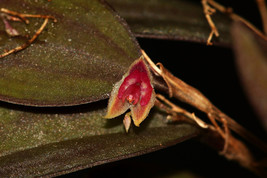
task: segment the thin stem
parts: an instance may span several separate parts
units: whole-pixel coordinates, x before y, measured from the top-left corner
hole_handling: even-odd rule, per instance
[[[255,161],[251,153],[248,149],[245,144],[233,137],[229,131],[230,130],[225,130],[226,136],[225,138],[222,138],[221,134],[219,134],[217,129],[213,125],[207,124],[193,114],[190,113],[184,109],[177,106],[171,102],[163,96],[158,94],[155,102],[155,106],[166,112],[168,114],[167,119],[173,122],[186,122],[192,124],[196,124],[202,128],[205,128],[205,132],[202,132],[200,139],[200,141],[204,142],[209,145],[213,147],[219,151],[221,155],[225,156],[228,159],[237,161],[241,165],[249,169],[259,175],[264,175],[264,171],[262,171],[262,167],[265,167],[259,162],[255,162]],[[205,127],[202,126],[202,123],[196,122],[196,117],[199,121],[203,122]],[[224,125],[227,125],[228,122],[224,122]],[[227,126],[224,128],[228,129]]]
[[[18,18],[25,22],[27,25],[29,22],[29,20],[25,17],[36,18],[43,18],[45,19],[43,23],[39,29],[36,32],[33,36],[32,38],[22,45],[5,52],[2,54],[0,54],[0,58],[2,58],[9,55],[13,53],[15,53],[24,49],[31,45],[41,33],[43,31],[47,24],[49,19],[53,19],[55,23],[57,21],[53,16],[47,15],[42,15],[24,14],[20,13],[3,8],[1,8],[0,11],[3,14],[9,19],[12,20],[17,20]]]
[[[267,153],[267,147],[266,143],[261,140],[253,134],[238,123],[234,120],[225,114],[221,112],[219,114],[222,116],[219,116],[225,118],[228,124],[229,128],[241,136],[246,140],[253,144],[259,148],[265,153]]]
[[[226,139],[225,133],[221,129],[215,121],[215,119],[223,124],[225,119],[230,129],[234,131],[241,136],[246,140],[252,143],[259,148],[264,152],[267,152],[267,144],[262,141],[247,130],[239,124],[237,123],[231,118],[222,112],[209,101],[201,92],[187,84],[178,78],[174,76],[164,68],[162,64],[160,66],[160,70],[145,53],[142,49],[141,53],[142,52],[147,62],[149,63],[152,70],[157,72],[157,75],[160,75],[171,88],[172,92],[174,93],[174,97],[179,100],[189,104],[194,107],[207,114],[210,120],[216,128],[222,137]]]
[[[215,9],[212,8],[208,5],[207,0],[202,0],[201,3],[202,1],[203,10],[208,23],[211,29],[211,31],[208,38],[207,43],[207,45],[212,45],[212,42],[211,41],[214,34],[217,38],[219,35],[219,33],[212,19],[211,20],[211,15],[216,12]]]
[[[244,23],[245,24],[258,35],[264,39],[267,40],[267,37],[259,30],[253,25],[245,19],[238,15],[234,13],[233,13],[231,8],[227,8],[216,2],[212,0],[207,0],[208,2],[208,3],[221,12],[224,13],[228,14],[231,19],[236,21],[240,21]]]
[[[47,24],[49,19],[47,18],[46,18],[41,26],[36,32],[32,38],[26,43],[25,43],[22,45],[12,49],[0,55],[0,58],[2,58],[11,54],[22,50],[26,48],[33,43],[36,39],[41,33]]]
[[[171,111],[176,112],[174,113],[182,114],[188,118],[193,121],[200,127],[205,129],[209,128],[214,126],[209,125],[196,116],[195,115],[194,113],[191,113],[180,107],[179,107],[171,102],[162,95],[158,94],[157,93],[157,98],[165,103],[170,107],[171,107]]]
[[[11,11],[7,9],[3,8],[1,8],[0,11],[7,14],[14,16],[16,16],[23,20],[26,24],[29,24],[29,20],[25,19],[27,18],[25,17],[21,14],[14,11]]]
[[[141,49],[141,52],[145,59],[152,68],[152,70],[157,74],[155,75],[161,76],[162,74],[161,70],[157,67],[154,63],[145,52],[145,51]]]
[[[40,18],[47,19],[45,18],[52,19],[53,19],[55,23],[56,22],[58,21],[52,16],[48,15],[31,14],[26,14],[20,13],[13,11],[3,8],[1,8],[0,11],[7,14],[19,17],[20,18],[27,24],[29,24],[29,20],[25,18]]]

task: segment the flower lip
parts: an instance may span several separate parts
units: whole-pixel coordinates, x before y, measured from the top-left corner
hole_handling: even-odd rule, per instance
[[[123,96],[122,97],[118,97],[123,100],[124,103],[126,98],[127,99],[129,103],[134,105],[137,104],[140,99],[141,92],[139,91],[141,90],[140,87],[140,83],[135,83],[131,85],[127,87],[127,88],[123,94]]]
[[[126,98],[130,104],[136,105],[140,100],[140,105],[143,106],[147,105],[150,100],[153,89],[151,85],[149,77],[145,67],[146,67],[142,60],[135,65],[133,67],[130,71],[128,76],[125,78],[119,89],[118,96],[118,98],[123,100],[124,103]]]

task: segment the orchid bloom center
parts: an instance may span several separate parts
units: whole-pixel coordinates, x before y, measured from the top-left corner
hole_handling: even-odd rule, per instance
[[[124,103],[125,101],[125,99],[127,99],[129,103],[134,105],[137,104],[140,98],[141,93],[140,90],[140,83],[135,83],[129,86],[128,87],[124,93],[122,99]]]
[[[151,96],[153,89],[150,83],[150,80],[147,72],[143,63],[141,62],[136,64],[133,69],[129,72],[129,74],[124,80],[119,89],[118,96],[119,99],[122,99],[123,102],[125,102],[125,98],[130,104],[136,105],[139,101],[141,106],[143,106],[147,105],[151,97]]]

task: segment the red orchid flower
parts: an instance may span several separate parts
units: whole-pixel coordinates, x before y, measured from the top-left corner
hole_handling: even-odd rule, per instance
[[[126,114],[125,117],[124,124],[127,132],[131,121],[129,116],[131,116],[136,126],[139,126],[142,121],[146,118],[150,110],[153,106],[155,101],[155,93],[152,84],[152,78],[148,68],[146,64],[143,60],[143,56],[133,62],[128,71],[123,77],[120,81],[115,84],[111,93],[108,105],[108,109],[105,118],[113,118],[122,114],[130,108],[131,112]]]

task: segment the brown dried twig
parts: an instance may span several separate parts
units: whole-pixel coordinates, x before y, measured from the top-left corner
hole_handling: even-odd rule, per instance
[[[3,8],[1,8],[0,11],[3,13],[7,14],[20,18],[22,20],[27,24],[29,24],[29,20],[26,18],[40,18],[47,19],[45,18],[52,19],[53,19],[55,23],[56,22],[58,21],[55,18],[55,17],[48,15],[31,14],[26,14],[20,13],[13,11]]]
[[[206,0],[209,5],[210,5],[217,10],[228,15],[232,20],[236,21],[240,21],[244,23],[245,24],[258,35],[262,38],[266,40],[267,40],[267,37],[259,30],[252,24],[245,19],[238,15],[233,12],[233,9],[229,8],[227,8],[218,3],[213,0]],[[267,23],[265,19],[266,18],[264,14],[262,19],[264,22],[262,23],[266,24]],[[260,12],[262,8],[262,5],[260,5],[261,9],[260,8]],[[263,0],[257,0],[260,1],[265,1]],[[266,27],[267,29],[267,24]]]
[[[259,169],[258,164],[253,158],[251,153],[243,143],[235,138],[230,134],[228,135],[227,139],[223,139],[214,126],[206,123],[192,113],[189,112],[184,109],[179,107],[172,103],[167,99],[163,96],[158,94],[156,99],[155,106],[156,106],[170,115],[166,118],[174,122],[186,122],[192,124],[196,124],[205,131],[206,134],[202,134],[201,140],[219,151],[221,155],[225,156],[228,160],[234,160],[238,162],[243,166],[255,172],[260,175],[264,174]],[[222,147],[217,145],[224,145]]]
[[[29,23],[28,17],[33,18],[44,18],[44,21],[40,27],[33,36],[32,38],[25,43],[10,50],[3,52],[5,53],[0,54],[0,58],[2,58],[9,55],[13,53],[15,53],[24,49],[31,45],[37,38],[41,33],[43,31],[47,24],[49,19],[53,19],[55,23],[56,21],[57,20],[53,17],[48,15],[40,15],[26,14],[22,14],[17,12],[11,11],[7,9],[3,8],[0,9],[1,13],[2,13],[6,14],[9,19],[13,20],[13,19],[17,21],[17,17],[23,21],[27,24]],[[4,21],[5,23],[5,18]]]
[[[202,0],[201,2],[202,4],[204,13],[208,23],[211,29],[211,31],[207,40],[207,45],[212,45],[212,42],[211,42],[213,35],[216,35],[214,36],[219,37],[219,33],[212,19],[211,20],[211,15],[215,13],[216,11],[215,9],[209,6],[207,0]]]
[[[45,27],[48,21],[48,19],[46,18],[41,26],[36,32],[32,38],[22,45],[12,49],[1,54],[0,53],[0,58],[2,58],[11,54],[22,50],[26,48],[33,43],[36,38],[38,37]]]
[[[249,141],[266,153],[267,149],[267,145],[228,116],[222,112],[216,107],[199,91],[171,74],[168,70],[164,68],[162,64],[158,64],[159,67],[156,66],[142,49],[142,54],[149,65],[151,69],[156,76],[161,76],[164,80],[169,90],[169,95],[192,106],[205,113],[209,119],[211,124],[205,122],[201,119],[197,117],[193,114],[178,106],[171,102],[163,96],[158,94],[157,99],[155,105],[166,112],[169,115],[168,118],[173,121],[183,121],[196,124],[208,132],[211,132],[215,140],[207,143],[212,145],[212,142],[218,142],[223,146],[218,149],[222,155],[229,159],[234,160],[238,162],[245,167],[261,175],[262,175],[262,170],[260,169],[264,166],[260,164],[253,159],[252,155],[244,143],[237,139],[232,136],[230,130],[234,131],[241,136],[246,140]],[[212,135],[208,134],[204,134],[206,138],[203,140],[207,140]]]
[[[218,3],[213,0],[201,0],[201,1],[203,8],[204,13],[208,23],[211,29],[211,31],[207,40],[207,45],[212,45],[212,43],[211,41],[214,34],[217,38],[219,35],[219,33],[211,17],[211,15],[215,13],[216,11],[217,10],[228,15],[232,20],[236,21],[240,21],[244,23],[245,24],[257,34],[264,39],[267,40],[267,37],[259,30],[253,25],[245,19],[238,15],[234,13],[233,12],[232,8],[227,8]],[[265,0],[256,0],[262,18],[262,22],[265,34],[267,34],[267,12],[266,7]]]
[[[194,123],[195,123],[201,128],[206,129],[208,128],[214,130],[216,129],[213,126],[206,123],[200,119],[201,118],[196,117],[194,113],[191,113],[180,107],[174,104],[164,97],[163,95],[157,94],[157,100],[158,98],[156,105],[160,103],[161,104],[163,104],[159,107],[162,108],[169,114],[173,116],[176,116],[176,114],[186,116],[184,117],[189,118],[184,121],[189,121],[189,120]],[[177,118],[178,117],[174,117],[169,120],[175,121]]]
[[[209,101],[201,92],[174,76],[168,71],[162,66],[164,65],[159,64],[160,68],[158,68],[146,54],[144,51],[142,51],[143,55],[155,74],[162,77],[165,81],[169,88],[169,92],[171,89],[172,96],[179,100],[188,104],[207,114],[208,117],[218,132],[222,137],[222,138],[227,139],[229,132],[227,127],[228,127],[235,132],[241,136],[246,140],[252,143],[266,153],[267,151],[267,144],[262,141],[247,130],[237,123],[231,118],[222,112]],[[218,125],[216,121],[220,122],[224,126],[224,130]]]

